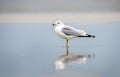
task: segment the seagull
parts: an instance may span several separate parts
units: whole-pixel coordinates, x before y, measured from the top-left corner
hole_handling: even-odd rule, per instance
[[[70,38],[71,39],[82,37],[91,37],[95,38],[95,36],[93,35],[91,35],[82,30],[77,29],[73,27],[65,25],[64,24],[62,21],[57,21],[53,24],[55,31],[55,33],[60,37],[64,39],[66,39],[66,48],[70,47],[68,46]]]

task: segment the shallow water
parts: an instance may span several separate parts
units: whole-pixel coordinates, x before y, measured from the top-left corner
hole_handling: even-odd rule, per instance
[[[75,27],[81,29],[82,29],[96,36],[96,38],[84,38],[74,39],[70,41],[69,53],[72,54],[81,55],[83,56],[88,55],[84,63],[69,63],[64,65],[66,66],[62,69],[56,69],[55,66],[55,61],[61,56],[66,54],[65,41],[57,36],[54,32],[54,28],[49,24],[51,23],[0,23],[0,77],[81,77],[119,77],[120,75],[119,70],[120,72],[120,66],[119,68],[120,62],[119,63],[120,55],[119,57],[120,51],[120,33],[120,29],[119,22],[112,22],[110,23],[106,23],[85,25],[77,26],[81,24],[75,24],[76,26]],[[70,24],[72,25],[74,26],[74,24]]]

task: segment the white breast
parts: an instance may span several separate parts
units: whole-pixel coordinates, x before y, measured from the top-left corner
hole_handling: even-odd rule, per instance
[[[61,32],[63,31],[61,31],[63,27],[59,26],[57,26],[56,28],[55,26],[55,31],[59,37],[60,36],[62,38],[66,39],[66,37],[64,33]]]

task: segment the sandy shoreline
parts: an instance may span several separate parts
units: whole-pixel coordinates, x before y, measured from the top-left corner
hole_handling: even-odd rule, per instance
[[[41,13],[33,14],[35,13],[30,14],[26,13],[24,14],[0,14],[0,23],[37,23],[42,22],[44,23],[53,22],[57,20],[61,20],[65,22],[69,22],[80,23],[84,24],[87,23],[96,23],[107,22],[111,22],[120,21],[120,13]]]

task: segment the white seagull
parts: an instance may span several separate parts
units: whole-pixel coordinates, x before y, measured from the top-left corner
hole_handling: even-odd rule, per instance
[[[73,27],[65,25],[64,24],[62,21],[56,21],[53,25],[55,29],[56,34],[61,37],[61,38],[66,39],[66,46],[68,49],[68,41],[71,39],[81,37],[91,37],[95,38],[95,36],[93,35],[87,34],[85,31],[77,29]]]

